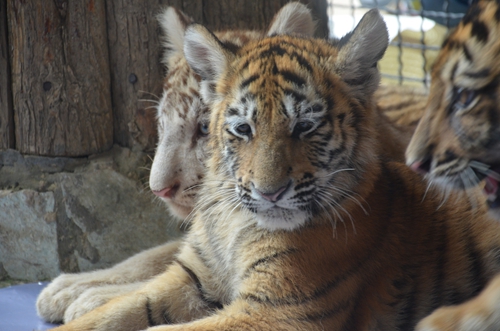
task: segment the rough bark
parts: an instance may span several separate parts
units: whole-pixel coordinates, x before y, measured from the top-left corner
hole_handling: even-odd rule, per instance
[[[236,29],[266,29],[274,14],[290,0],[202,0],[173,0],[167,1],[147,0],[138,5],[136,0],[117,0],[106,2],[111,73],[111,80],[114,117],[114,141],[123,146],[131,147],[136,144],[149,151],[154,148],[156,133],[153,103],[143,100],[156,100],[162,91],[162,78],[164,71],[159,61],[161,54],[158,25],[155,19],[161,8],[168,5],[176,7],[192,17],[195,21],[203,24],[213,30]],[[326,36],[328,31],[326,13],[327,0],[303,0],[312,10],[318,21],[318,36]]]
[[[10,148],[14,148],[14,130],[11,88],[10,77],[10,71],[7,36],[7,9],[5,1],[0,1],[0,150],[5,150]]]
[[[27,0],[23,1],[7,0],[11,55],[12,83],[15,129],[16,149],[25,154],[56,156],[80,156],[101,152],[110,149],[113,143],[112,114],[110,95],[109,63],[104,2],[91,0],[71,1],[66,0],[54,1]]]
[[[161,7],[158,1],[148,0],[139,3],[134,0],[106,1],[111,75],[111,85],[114,114],[114,142],[124,146],[132,147],[135,143],[145,150],[154,149],[156,134],[155,112],[153,106],[162,90],[162,82],[163,70],[160,64],[160,49],[159,32],[156,17]]]

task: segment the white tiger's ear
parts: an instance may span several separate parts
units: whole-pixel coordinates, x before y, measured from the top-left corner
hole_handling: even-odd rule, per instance
[[[347,84],[351,86],[357,98],[363,103],[370,98],[377,88],[380,80],[380,76],[377,67],[377,63],[383,56],[388,46],[388,34],[386,25],[382,17],[377,9],[372,9],[365,14],[354,30],[342,38],[338,43],[339,51],[335,66],[335,70]]]
[[[234,54],[226,48],[223,45],[214,34],[201,25],[197,24],[192,24],[186,29],[184,44],[184,53],[188,63],[195,73],[202,77],[200,93],[205,103],[209,104],[216,99],[215,88],[216,82],[225,71],[229,62],[234,58]]]
[[[167,7],[164,11],[159,14],[157,18],[163,33],[162,43],[165,48],[164,57],[163,55],[162,62],[168,66],[169,59],[175,54],[183,54],[184,40],[184,34],[189,24],[193,23],[193,19],[174,7]]]
[[[291,2],[281,8],[274,17],[271,23],[267,33],[268,36],[274,35],[295,34],[311,37],[313,36],[316,28],[316,24],[309,9],[304,5],[299,2]]]

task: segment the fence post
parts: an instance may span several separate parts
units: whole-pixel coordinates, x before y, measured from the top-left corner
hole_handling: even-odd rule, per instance
[[[16,147],[21,153],[50,156],[82,156],[104,151],[110,148],[113,142],[112,113],[110,90],[110,79],[106,24],[105,5],[103,1],[86,0],[78,1],[49,1],[27,0],[23,1],[7,0],[7,11],[12,57],[11,68]]]

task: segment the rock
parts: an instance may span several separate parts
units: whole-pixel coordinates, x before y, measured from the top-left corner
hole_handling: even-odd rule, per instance
[[[10,278],[21,279],[33,281],[55,277],[59,274],[59,264],[57,252],[57,228],[55,220],[55,201],[53,192],[38,192],[31,190],[23,190],[12,193],[4,191],[0,193],[0,263]]]
[[[177,223],[170,218],[165,206],[154,202],[152,193],[145,189],[139,178],[147,178],[144,172],[149,158],[143,153],[115,146],[111,151],[87,158],[51,158],[23,156],[14,151],[0,152],[0,277],[33,281],[50,279],[62,272],[78,272],[111,266],[142,250],[161,244],[180,235]]]

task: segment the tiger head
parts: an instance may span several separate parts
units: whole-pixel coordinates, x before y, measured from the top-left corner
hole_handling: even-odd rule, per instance
[[[429,97],[424,114],[406,151],[407,164],[415,170],[425,174],[436,183],[441,183],[454,188],[464,189],[478,185],[482,180],[486,178],[484,189],[491,207],[499,207],[500,201],[497,197],[498,184],[500,180],[500,19],[499,1],[479,1],[471,6],[461,22],[445,41],[432,70],[432,80]]]
[[[210,156],[208,166],[207,191],[201,194],[209,201],[232,202],[227,211],[241,207],[249,214],[259,227],[270,230],[291,230],[303,225],[317,212],[333,209],[340,218],[351,199],[370,183],[367,171],[373,164],[378,164],[375,125],[375,113],[372,96],[378,85],[379,75],[376,65],[388,45],[388,36],[385,24],[378,11],[372,10],[366,14],[354,31],[337,42],[318,39],[305,39],[290,35],[276,35],[248,43],[236,52],[226,47],[212,34],[201,25],[192,25],[186,30],[184,51],[189,64],[202,79],[200,90],[204,101],[212,110],[210,125]]]
[[[159,21],[165,36],[164,45],[166,49],[163,61],[168,69],[163,85],[163,92],[157,108],[157,118],[159,139],[151,170],[149,184],[153,193],[164,201],[173,215],[183,220],[191,211],[205,171],[206,147],[209,131],[209,111],[200,98],[199,90],[200,77],[192,71],[185,59],[183,50],[184,36],[187,26],[193,22],[188,16],[170,6],[159,16]],[[305,6],[299,3],[289,3],[276,14],[266,34],[285,33],[299,33],[311,36],[315,30],[315,25],[310,12]],[[225,47],[235,48],[241,46],[250,40],[263,37],[264,33],[255,31],[226,31],[216,33]]]

